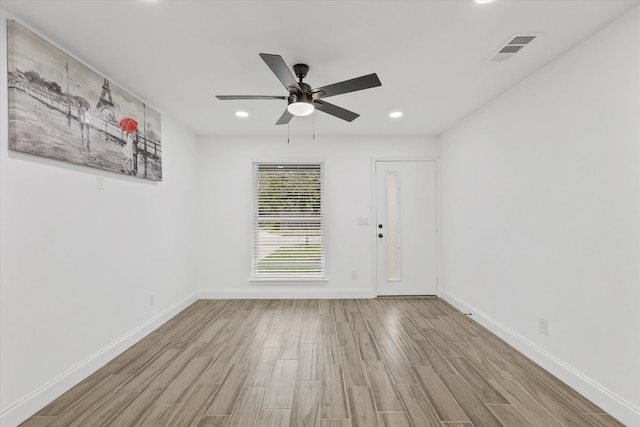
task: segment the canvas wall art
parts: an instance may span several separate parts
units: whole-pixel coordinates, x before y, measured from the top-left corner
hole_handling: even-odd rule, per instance
[[[49,43],[15,21],[8,21],[8,77],[9,149],[156,181],[162,180],[161,114],[115,84]]]

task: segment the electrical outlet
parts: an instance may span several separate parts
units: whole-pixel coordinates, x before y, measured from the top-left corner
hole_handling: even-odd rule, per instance
[[[539,317],[538,320],[538,329],[540,333],[544,335],[548,335],[548,322],[546,319]]]
[[[155,304],[155,294],[150,294],[149,297],[149,302],[150,306],[154,306]]]
[[[351,280],[357,280],[357,271],[353,270],[355,271],[351,271]]]
[[[369,221],[369,219],[365,217],[359,217],[357,220],[357,224],[360,225],[368,225]]]

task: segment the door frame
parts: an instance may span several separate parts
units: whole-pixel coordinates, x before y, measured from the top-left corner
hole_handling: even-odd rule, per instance
[[[440,198],[439,161],[437,157],[418,157],[414,158],[404,157],[372,157],[371,164],[371,183],[372,199],[371,213],[372,223],[371,231],[372,253],[372,276],[373,280],[372,289],[375,298],[379,297],[378,282],[378,263],[377,253],[378,247],[376,226],[377,222],[378,188],[377,190],[377,170],[376,165],[380,162],[433,162],[435,167],[436,174],[435,181],[436,203],[436,216],[435,220],[436,232],[436,258],[435,262],[436,268],[436,296],[441,298],[440,275],[441,268],[440,223]]]

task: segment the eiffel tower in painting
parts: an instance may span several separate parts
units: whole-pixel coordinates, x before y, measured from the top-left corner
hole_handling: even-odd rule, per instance
[[[109,118],[115,120],[114,104],[113,103],[109,81],[105,78],[102,88],[102,92],[100,98],[96,107],[96,111],[105,118]]]

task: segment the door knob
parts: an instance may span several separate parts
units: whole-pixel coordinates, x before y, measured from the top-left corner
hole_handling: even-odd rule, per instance
[[[383,236],[382,232],[381,234],[380,232],[378,235],[379,238],[382,238]]]

